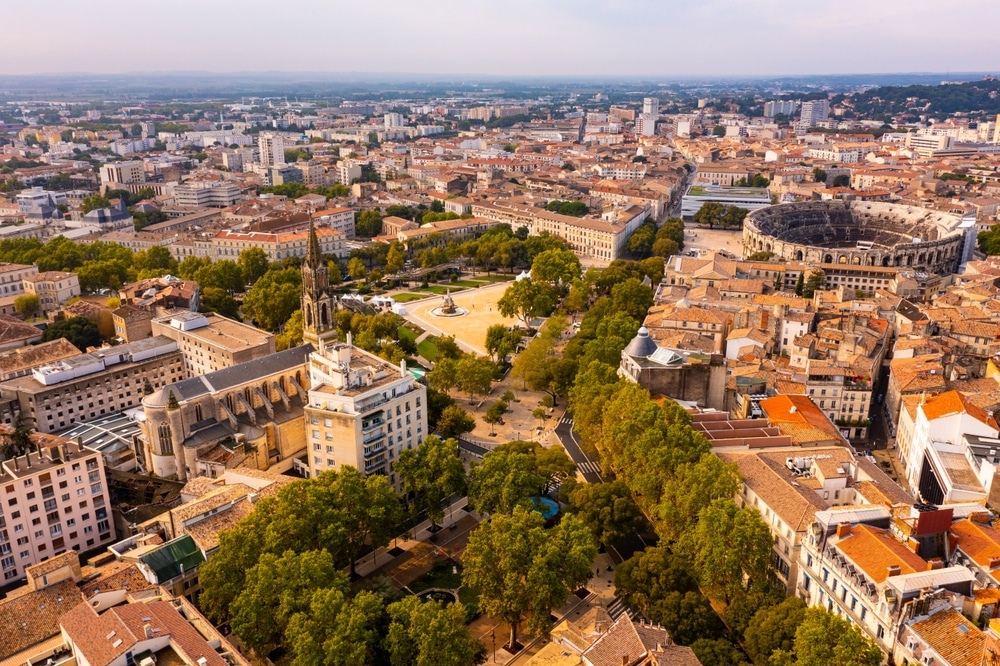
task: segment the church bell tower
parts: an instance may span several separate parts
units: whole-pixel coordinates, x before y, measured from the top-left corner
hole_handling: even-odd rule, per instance
[[[311,343],[318,348],[320,340],[328,341],[336,336],[334,317],[336,309],[336,299],[330,291],[328,267],[323,260],[314,224],[310,221],[307,252],[302,267],[302,284],[301,307],[303,315],[303,341]]]

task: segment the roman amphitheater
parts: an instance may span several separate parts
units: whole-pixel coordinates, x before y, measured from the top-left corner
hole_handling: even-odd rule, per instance
[[[744,257],[763,251],[772,252],[776,258],[814,263],[912,267],[919,270],[947,274],[955,271],[962,253],[964,239],[960,217],[952,214],[904,205],[874,202],[831,200],[778,205],[751,212],[745,219],[743,231]]]

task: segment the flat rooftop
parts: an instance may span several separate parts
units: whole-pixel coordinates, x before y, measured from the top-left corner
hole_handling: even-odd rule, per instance
[[[253,326],[232,320],[214,313],[202,313],[209,325],[182,332],[188,336],[202,341],[208,345],[222,348],[228,351],[235,352],[252,347],[266,345],[272,336],[268,333]],[[180,330],[171,326],[171,320],[178,318],[178,315],[168,315],[154,319],[154,323],[176,330]],[[182,319],[184,315],[201,313],[180,313]]]

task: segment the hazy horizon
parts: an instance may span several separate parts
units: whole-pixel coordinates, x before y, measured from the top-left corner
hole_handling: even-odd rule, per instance
[[[877,3],[845,0],[836,6],[778,0],[742,3],[731,0],[705,0],[696,4],[649,0],[509,0],[501,5],[464,5],[452,0],[315,5],[298,0],[277,4],[248,0],[238,5],[177,0],[168,7],[114,0],[80,3],[67,0],[43,0],[41,6],[18,3],[5,9],[6,25],[26,28],[6,31],[0,46],[0,75],[116,75],[197,73],[218,75],[250,73],[508,78],[751,78],[894,73],[966,73],[1000,71],[1000,52],[991,33],[1000,21],[1000,4],[992,0],[952,0],[946,10],[928,0],[885,0]],[[34,30],[41,9],[49,19]]]

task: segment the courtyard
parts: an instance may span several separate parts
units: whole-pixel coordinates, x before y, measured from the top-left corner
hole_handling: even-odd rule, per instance
[[[461,348],[482,355],[486,354],[484,343],[487,329],[492,325],[501,324],[509,327],[517,324],[517,320],[500,315],[497,304],[508,286],[508,282],[499,282],[484,286],[464,289],[450,294],[456,306],[468,310],[467,314],[450,317],[435,316],[431,311],[442,306],[446,294],[429,294],[427,298],[405,303],[406,319],[432,335],[453,335]]]

